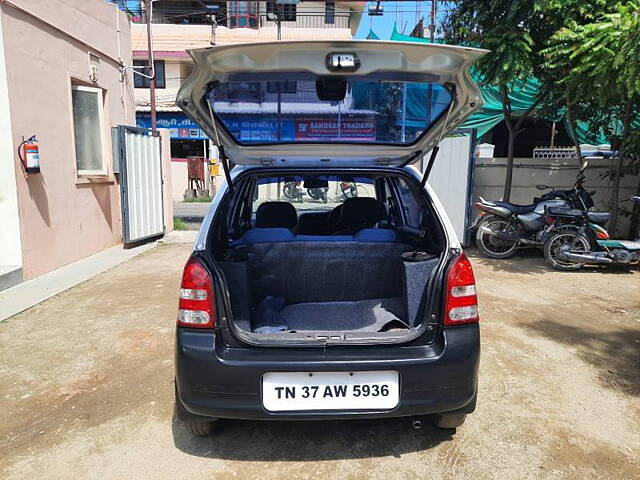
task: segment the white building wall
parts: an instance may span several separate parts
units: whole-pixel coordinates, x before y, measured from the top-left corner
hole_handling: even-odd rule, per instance
[[[0,228],[0,275],[11,267],[20,268],[22,264],[22,257],[19,222],[17,188],[15,175],[14,156],[15,152],[13,142],[5,57],[4,38],[2,24],[2,15],[0,15],[0,217],[2,224]]]

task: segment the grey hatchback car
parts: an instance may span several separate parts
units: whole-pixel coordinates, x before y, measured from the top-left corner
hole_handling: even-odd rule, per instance
[[[308,41],[225,46],[191,51],[196,67],[178,94],[177,104],[218,144],[226,181],[220,184],[182,275],[176,335],[176,411],[196,435],[212,434],[216,419],[338,419],[431,415],[437,427],[456,429],[475,408],[480,347],[478,306],[473,271],[444,210],[426,180],[437,153],[438,141],[481,105],[481,94],[469,75],[469,66],[485,51],[451,46],[369,41]],[[425,175],[412,166],[429,152]]]

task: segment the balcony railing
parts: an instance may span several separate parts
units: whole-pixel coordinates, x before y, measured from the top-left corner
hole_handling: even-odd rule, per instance
[[[291,21],[281,20],[282,29],[291,28],[350,28],[350,22],[351,16],[349,12],[335,12],[332,16],[328,16],[325,14],[297,14],[295,21]],[[260,17],[260,27],[267,27],[276,26],[276,22],[268,20],[266,14],[262,14]]]
[[[351,16],[349,11],[337,11],[332,15],[328,15],[324,13],[297,14],[294,21],[281,20],[282,29],[291,28],[350,28],[351,24]],[[160,9],[156,7],[153,12],[153,23],[158,24],[210,25],[212,24],[212,16],[206,12],[193,10],[173,9]],[[276,22],[268,20],[266,13],[261,13],[257,15],[256,21],[252,23],[258,27],[276,27]],[[218,26],[226,26],[230,25],[227,15],[221,14],[216,14],[215,19]],[[131,19],[135,23],[146,23],[146,16],[144,11],[135,16]]]

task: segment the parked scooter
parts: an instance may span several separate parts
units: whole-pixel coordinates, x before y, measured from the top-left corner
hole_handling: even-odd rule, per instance
[[[477,219],[476,244],[482,254],[490,258],[503,259],[513,256],[519,248],[534,247],[542,248],[552,228],[547,222],[545,210],[551,207],[568,209],[573,208],[584,210],[590,209],[594,205],[591,195],[595,192],[587,192],[583,187],[587,162],[579,170],[574,187],[569,190],[552,190],[539,197],[534,198],[534,203],[529,205],[518,205],[507,202],[495,201],[488,201],[481,197],[474,207],[487,213]],[[568,223],[558,227],[570,230],[576,230],[578,226]],[[550,189],[545,185],[536,185],[537,190]]]
[[[588,264],[607,264],[634,265],[640,263],[640,230],[637,239],[633,241],[610,239],[609,235],[604,226],[609,219],[609,213],[597,213],[571,209],[571,210],[552,208],[548,208],[548,216],[556,223],[578,225],[578,229],[555,231],[549,236],[544,245],[544,253],[546,261],[555,268],[561,270],[577,270]],[[630,201],[640,203],[640,196],[631,196]]]

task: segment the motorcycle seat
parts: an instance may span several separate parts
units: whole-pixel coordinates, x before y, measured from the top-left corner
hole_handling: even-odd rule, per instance
[[[519,215],[521,214],[525,214],[533,212],[537,204],[525,205],[519,205],[508,202],[498,201],[491,202],[497,206],[499,206],[508,209],[514,213]]]
[[[597,224],[602,225],[607,223],[610,217],[610,214],[606,212],[599,213],[595,212],[588,212],[587,214],[589,221],[594,223]]]
[[[630,241],[622,240],[617,242],[623,247],[630,251],[640,251],[640,241]]]

